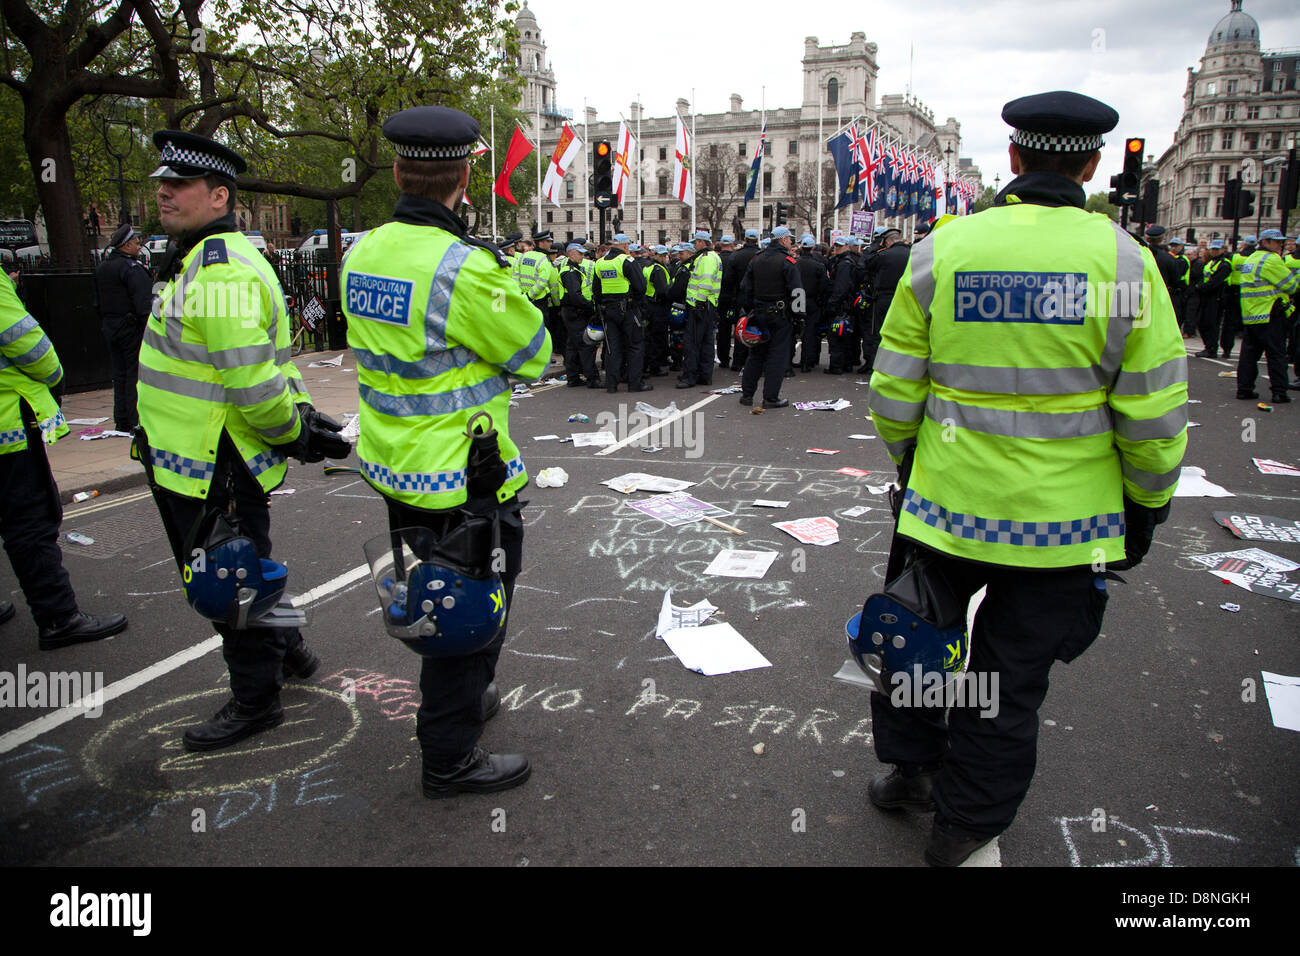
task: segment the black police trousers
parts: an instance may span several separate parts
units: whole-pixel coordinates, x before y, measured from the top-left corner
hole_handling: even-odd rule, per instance
[[[109,346],[114,396],[114,414],[115,430],[131,432],[138,423],[137,400],[138,362],[144,328],[143,323],[138,323],[131,317],[119,317],[103,323],[103,330]]]
[[[645,368],[648,374],[657,374],[666,369],[670,362],[669,339],[669,312],[666,304],[646,302],[643,306],[646,351]]]
[[[817,367],[820,361],[821,346],[824,333],[821,328],[822,318],[819,311],[811,311],[805,320],[800,349],[800,368],[805,371]]]
[[[1096,575],[1087,567],[1043,571],[966,562],[943,556],[938,565],[963,603],[983,585],[988,589],[975,617],[964,706],[894,706],[911,700],[899,691],[900,702],[873,691],[871,705],[875,751],[880,761],[900,765],[905,772],[940,769],[933,792],[938,826],[959,838],[995,837],[1010,826],[1035,774],[1039,708],[1047,692],[1049,671],[1056,660],[1069,662],[1085,651],[1099,635],[1108,595],[1094,585]],[[998,689],[983,708],[976,692],[981,685]]]
[[[685,333],[683,370],[678,382],[694,385],[711,385],[713,377],[717,315],[716,309],[708,300],[688,306],[687,323]]]
[[[602,306],[607,352],[605,373],[607,390],[614,391],[625,377],[630,390],[638,390],[643,383],[645,351],[644,346],[644,330],[642,326],[639,307],[625,298],[606,299]]]
[[[207,500],[183,496],[160,488],[155,491],[155,497],[178,565],[191,557],[185,553],[186,538],[197,520],[213,508],[224,514],[233,499],[234,513],[231,519],[239,532],[253,543],[260,558],[271,559],[269,497],[241,460],[228,435],[222,431],[214,476]],[[285,652],[303,642],[298,629],[255,627],[239,630],[224,624],[213,624],[222,639],[223,656],[228,668],[232,695],[241,703],[258,707],[264,706],[277,696],[283,684],[282,664]],[[227,485],[226,475],[230,475],[233,495]]]
[[[1237,373],[1237,389],[1239,393],[1252,391],[1258,375],[1258,359],[1265,354],[1269,380],[1274,398],[1285,396],[1289,382],[1286,355],[1287,319],[1282,302],[1275,302],[1268,323],[1244,324]]]
[[[586,341],[585,333],[591,314],[565,305],[561,310],[567,338],[565,346],[565,370],[568,381],[573,382],[576,376],[583,376],[590,382],[599,382],[599,374],[596,367],[596,344]]]
[[[756,306],[751,321],[756,319],[769,336],[764,341],[749,347],[748,354],[741,376],[742,396],[754,397],[760,375],[763,379],[763,401],[779,401],[780,392],[790,360],[792,339],[792,322],[783,312],[769,313],[760,306]]]
[[[524,530],[519,499],[514,497],[500,504],[493,499],[467,502],[463,509],[434,512],[411,507],[385,497],[390,531],[414,527],[429,528],[439,539],[463,522],[467,513],[485,516],[497,515],[500,522],[500,546],[504,552],[505,568],[501,575],[507,603],[506,621],[497,637],[482,650],[468,656],[452,658],[422,657],[420,680],[422,699],[417,715],[417,735],[425,764],[437,772],[450,770],[472,751],[479,741],[485,724],[482,702],[484,693],[495,677],[497,662],[507,633],[516,580],[521,570]]]
[[[719,303],[716,337],[716,354],[721,366],[733,369],[743,369],[747,358],[747,346],[735,339],[735,325],[739,317],[738,313],[733,303]]]
[[[856,367],[856,361],[860,336],[857,329],[850,320],[849,329],[842,335],[836,335],[832,330],[828,335],[828,343],[829,361],[828,370],[832,372],[852,372]]]
[[[27,437],[27,449],[0,455],[0,536],[26,601],[38,628],[58,626],[78,611],[78,607],[69,577],[62,564],[62,554],[58,542],[62,511],[58,490],[52,474],[32,409],[20,399],[19,407]]]
[[[881,331],[889,306],[892,301],[892,295],[887,303],[874,303],[869,316],[864,318],[862,333],[862,350],[863,364],[870,370],[874,370],[874,361],[881,342]]]

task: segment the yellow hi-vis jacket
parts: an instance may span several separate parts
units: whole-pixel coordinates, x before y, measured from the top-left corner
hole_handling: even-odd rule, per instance
[[[62,380],[63,370],[52,344],[37,322],[27,311],[7,275],[0,275],[0,455],[27,449],[27,434],[21,419],[20,402],[25,401],[31,406],[45,441],[52,443],[70,431],[50,389]]]
[[[533,380],[546,369],[552,346],[539,309],[530,302],[492,252],[459,239],[455,234],[436,226],[397,221],[376,228],[357,241],[344,265],[341,280],[349,343],[357,360],[360,392],[360,435],[358,450],[363,477],[383,495],[419,509],[440,510],[464,504],[467,498],[468,421],[476,412],[485,411],[492,417],[508,478],[496,497],[505,502],[527,483],[527,472],[509,432],[510,379]]]
[[[220,232],[201,240],[183,258],[181,268],[157,295],[144,333],[139,362],[138,412],[152,451],[155,479],[162,488],[190,498],[206,498],[214,475],[219,440],[223,429],[231,436],[241,458],[264,490],[270,491],[283,482],[288,466],[280,446],[296,441],[301,430],[297,405],[311,400],[290,357],[290,331],[284,295],[272,266],[241,232]]]
[[[1239,288],[1243,324],[1265,324],[1269,322],[1274,302],[1281,301],[1286,314],[1292,310],[1288,299],[1300,285],[1300,274],[1289,267],[1281,256],[1261,249],[1253,253],[1245,259],[1240,271],[1242,282]]]
[[[1174,492],[1186,443],[1186,358],[1168,294],[1152,255],[1106,218],[1070,205],[1058,207],[1016,202],[952,221],[914,248],[884,323],[868,400],[872,418],[895,463],[915,444],[916,450],[898,533],[958,558],[1012,566],[1057,568],[1124,559],[1124,495],[1149,508],[1163,507]]]

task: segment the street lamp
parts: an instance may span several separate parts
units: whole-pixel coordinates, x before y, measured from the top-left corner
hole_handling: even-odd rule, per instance
[[[129,223],[130,219],[125,192],[125,184],[128,180],[124,179],[123,172],[123,161],[131,152],[134,146],[134,123],[130,120],[104,118],[103,123],[103,137],[108,154],[116,160],[118,171],[116,179],[119,187],[120,215],[119,224]],[[127,133],[125,150],[119,154],[114,148],[110,133],[110,126],[121,126],[126,128]]]

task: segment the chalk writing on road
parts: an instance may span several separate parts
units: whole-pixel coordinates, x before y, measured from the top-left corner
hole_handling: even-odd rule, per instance
[[[1116,867],[1155,866],[1170,867],[1175,865],[1170,838],[1203,840],[1212,839],[1234,844],[1241,843],[1238,837],[1206,829],[1159,825],[1150,825],[1150,835],[1140,829],[1123,823],[1112,816],[1107,819],[1105,831],[1094,832],[1094,816],[1056,818],[1073,867]],[[1216,850],[1216,859],[1222,859],[1222,849]]]

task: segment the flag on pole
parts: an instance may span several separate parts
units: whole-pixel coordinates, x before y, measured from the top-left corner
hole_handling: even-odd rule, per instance
[[[515,169],[534,148],[532,144],[517,125],[510,142],[505,160],[494,186],[494,193],[504,198],[512,204],[519,204],[510,191],[509,184],[509,178]]]
[[[625,187],[632,177],[630,165],[636,161],[635,156],[637,141],[632,135],[625,121],[620,120],[619,134],[615,151],[613,166],[613,182],[617,205],[622,206]]]
[[[852,135],[847,128],[836,135],[827,143],[827,147],[832,156],[838,179],[837,201],[833,208],[837,209],[855,204],[859,194],[859,178],[860,170],[856,161]]]
[[[760,133],[760,142],[751,164],[750,176],[744,199],[746,205],[755,198],[758,180],[765,149],[765,139],[766,133],[764,124]]]
[[[583,143],[566,121],[552,156],[549,161],[543,187],[543,194],[555,204],[562,207],[561,198],[565,175],[573,161],[582,150]]]
[[[481,139],[480,139],[471,153],[472,158],[486,154],[490,151],[490,146]]]
[[[694,207],[693,156],[690,137],[679,114],[676,118],[676,141],[673,165],[673,180],[676,198]]]

